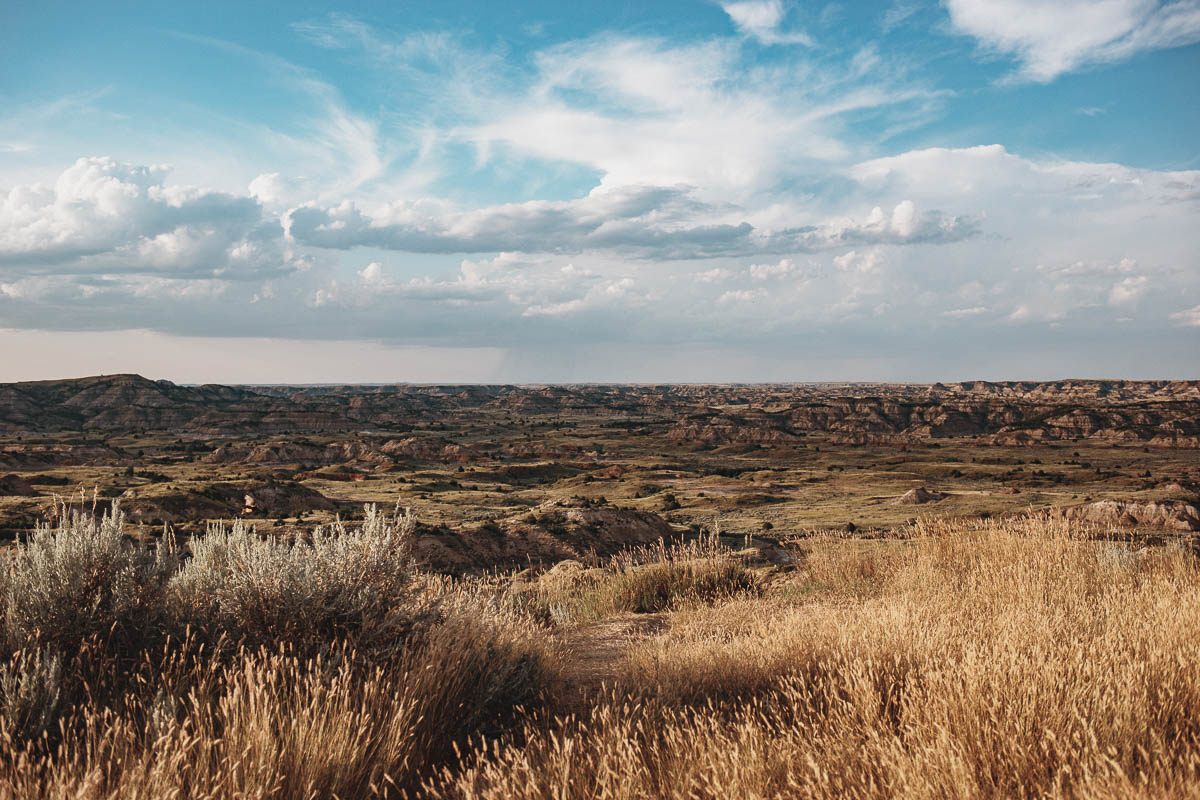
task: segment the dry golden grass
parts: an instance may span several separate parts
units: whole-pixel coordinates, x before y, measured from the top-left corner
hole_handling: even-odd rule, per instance
[[[622,553],[612,558],[602,567],[587,569],[577,562],[565,562],[531,582],[514,583],[507,594],[510,604],[542,620],[562,624],[589,622],[625,612],[652,613],[691,603],[707,604],[740,595],[755,595],[759,589],[757,575],[720,543],[714,531],[695,540],[669,546],[662,542]]]
[[[0,798],[304,798],[401,796],[478,736],[494,736],[517,720],[521,706],[540,702],[557,669],[550,641],[534,623],[496,605],[478,590],[412,575],[408,546],[412,522],[406,517],[385,518],[369,508],[361,528],[337,526],[306,541],[276,542],[240,526],[192,542],[192,559],[161,547],[154,554],[124,539],[120,510],[104,518],[65,517],[60,528],[39,530],[0,571],[0,648]]]
[[[5,663],[0,664],[0,798],[355,798],[380,797],[609,799],[689,798],[1051,798],[1200,797],[1200,572],[1191,550],[1170,546],[1136,553],[1062,521],[1043,519],[997,523],[918,523],[907,540],[872,543],[817,537],[799,544],[797,570],[764,584],[716,543],[640,553],[597,570],[567,569],[533,596],[569,621],[619,611],[668,609],[666,632],[636,643],[612,667],[610,686],[583,714],[561,715],[573,688],[560,685],[558,635],[512,600],[497,603],[491,590],[410,575],[404,531],[379,517],[359,530],[338,530],[310,545],[269,543],[246,532],[214,540],[194,562],[173,562],[122,543],[116,521],[46,531],[12,561],[3,581]],[[296,616],[252,625],[262,603],[286,603]],[[65,637],[47,621],[69,620],[72,601],[89,611]],[[126,597],[158,610],[140,617]],[[35,576],[49,576],[53,591],[40,591]],[[206,622],[179,634],[180,619]],[[114,640],[103,626],[129,629]]]
[[[461,771],[444,773],[439,796],[462,798],[993,797],[1065,797],[1200,796],[1200,582],[1192,554],[1180,548],[1143,556],[1087,539],[1083,532],[1051,520],[981,526],[924,525],[917,538],[867,569],[876,588],[867,599],[837,598],[790,607],[762,599],[677,615],[671,632],[634,650],[618,688],[586,718],[562,723],[535,720],[516,742],[475,755]],[[838,542],[816,541],[808,562],[825,574],[864,574],[862,550],[841,548],[849,562],[838,567]]]
[[[305,798],[401,796],[476,736],[496,733],[515,717],[522,703],[539,701],[537,694],[555,665],[545,643],[528,625],[473,598],[456,598],[438,623],[399,659],[371,665],[349,647],[335,650],[330,657],[304,658],[286,652],[244,652],[225,663],[197,654],[182,658],[166,657],[143,683],[111,706],[85,707],[61,720],[65,734],[56,746],[42,740],[22,741],[12,736],[0,718],[0,797],[11,798]]]

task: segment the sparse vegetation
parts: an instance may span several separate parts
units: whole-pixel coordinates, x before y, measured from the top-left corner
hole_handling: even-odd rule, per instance
[[[819,571],[868,578],[875,591],[850,603],[835,593],[792,604],[768,597],[679,612],[667,633],[634,648],[614,687],[587,712],[566,721],[535,719],[506,746],[469,755],[464,765],[443,771],[437,794],[443,798],[1012,797],[1179,797],[1200,792],[1200,607],[1200,579],[1193,554],[1180,547],[1142,555],[1091,540],[1077,526],[1044,520],[1002,525],[928,525],[904,548],[864,574],[862,556],[832,540],[818,542],[808,555],[823,560]]]
[[[337,797],[400,796],[479,735],[496,735],[547,687],[556,667],[549,641],[535,625],[496,605],[482,592],[413,575],[409,546],[411,519],[367,510],[363,525],[313,531],[310,541],[274,541],[241,524],[212,530],[190,542],[192,557],[164,542],[153,550],[126,539],[119,506],[101,519],[70,512],[56,528],[44,527],[18,547],[3,572],[5,664],[0,665],[0,797]]]
[[[436,797],[440,798],[1013,797],[1186,797],[1200,792],[1200,574],[1190,548],[1172,544],[1135,551],[1065,518],[959,522],[917,521],[900,540],[871,542],[824,535],[796,540],[789,569],[754,568],[711,535],[689,544],[636,549],[594,568],[572,561],[513,582],[436,580],[415,571],[410,553],[413,520],[368,509],[362,526],[335,526],[299,539],[274,541],[241,524],[211,530],[186,545],[148,547],[124,537],[119,507],[102,519],[71,513],[18,546],[4,573],[5,661],[0,668],[0,797]],[[579,685],[567,681],[589,626],[632,614],[658,615],[660,632],[626,642],[602,672]]]
[[[661,542],[653,546],[638,548],[614,556],[602,567],[587,569],[577,562],[566,562],[530,583],[515,583],[508,595],[511,604],[538,618],[562,624],[592,621],[623,612],[644,613],[663,611],[684,603],[711,603],[758,592],[758,576],[719,543],[715,533],[688,543],[669,546]]]

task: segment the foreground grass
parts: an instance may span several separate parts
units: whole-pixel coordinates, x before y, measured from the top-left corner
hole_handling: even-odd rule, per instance
[[[125,538],[119,509],[100,520],[64,513],[61,527],[41,530],[16,551],[0,582],[4,614],[0,643],[7,657],[0,664],[0,798],[343,798],[403,796],[476,738],[497,735],[546,689],[555,666],[548,640],[538,628],[469,589],[426,580],[414,573],[408,551],[413,521],[405,517],[386,518],[370,507],[362,527],[333,526],[304,541],[276,542],[242,527],[218,528],[191,542],[189,559],[166,539],[153,552]]]
[[[1057,521],[918,525],[909,541],[874,544],[817,537],[797,546],[797,571],[768,581],[713,544],[640,552],[593,571],[570,565],[504,592],[424,579],[408,558],[411,520],[370,513],[361,528],[336,527],[299,542],[272,542],[240,527],[213,530],[186,555],[165,543],[151,552],[123,538],[118,514],[102,522],[78,517],[24,545],[3,574],[0,684],[0,797],[300,798],[419,797],[458,798],[1077,797],[1200,797],[1200,574],[1190,550],[1169,547],[1136,554]],[[560,686],[559,630],[608,614],[667,610],[667,632],[633,645],[586,711],[566,714],[563,699],[576,687]]]
[[[807,559],[822,584],[839,574],[871,578],[874,589],[794,606],[753,599],[677,614],[671,632],[634,650],[618,687],[585,716],[563,722],[534,719],[512,744],[475,754],[461,767],[443,772],[439,796],[456,798],[993,797],[1200,797],[1200,583],[1192,554],[1181,548],[1141,556],[1084,538],[1081,531],[1056,522],[1031,521],[978,527],[926,526],[906,548],[884,549],[874,561],[859,548],[818,542]]]

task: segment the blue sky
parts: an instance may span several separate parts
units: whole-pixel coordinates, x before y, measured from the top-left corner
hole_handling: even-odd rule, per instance
[[[25,3],[0,11],[0,244],[0,380],[131,370],[182,381],[544,381],[949,380],[969,378],[1196,377],[1200,346],[1200,0],[1111,0],[825,3],[743,0],[737,2],[252,4]]]

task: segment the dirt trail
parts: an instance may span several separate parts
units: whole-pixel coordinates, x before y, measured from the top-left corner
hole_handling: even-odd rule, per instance
[[[588,706],[588,697],[592,696],[606,684],[611,685],[623,658],[638,641],[660,633],[666,626],[666,615],[662,613],[648,614],[628,614],[582,625],[567,632],[564,637],[567,661],[564,677],[567,683],[568,701],[567,708],[575,712]]]

